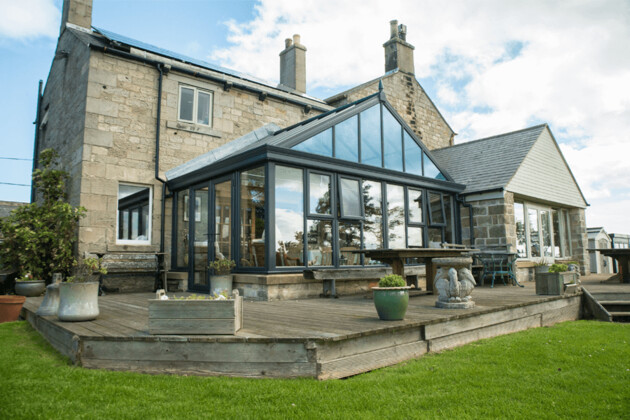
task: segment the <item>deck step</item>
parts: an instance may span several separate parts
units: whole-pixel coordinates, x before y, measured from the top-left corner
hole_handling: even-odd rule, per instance
[[[623,322],[625,323],[630,322],[630,311],[609,311],[609,312],[612,317],[613,322]]]

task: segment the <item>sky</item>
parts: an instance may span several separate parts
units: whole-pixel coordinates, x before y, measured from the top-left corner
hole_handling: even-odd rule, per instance
[[[259,0],[255,1],[175,0],[94,0],[92,25],[274,82],[279,78],[279,53],[284,47],[284,39],[298,33],[307,49],[307,94],[323,99],[384,74],[383,44],[389,37],[389,20],[397,19],[408,27],[407,41],[414,46],[416,77],[455,132],[457,143],[508,132],[543,123],[548,123],[589,205],[586,214],[588,227],[602,226],[610,233],[630,233],[630,0],[517,1],[513,0],[466,1],[352,0]],[[0,84],[4,98],[0,103],[0,201],[29,201],[30,187],[10,184],[30,185],[38,81],[47,77],[59,33],[61,0],[0,0]]]

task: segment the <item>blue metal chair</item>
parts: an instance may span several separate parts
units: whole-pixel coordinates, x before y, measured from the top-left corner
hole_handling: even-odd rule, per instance
[[[491,275],[492,277],[491,287],[494,287],[495,280],[498,275],[500,277],[504,285],[506,285],[506,277],[512,280],[512,284],[524,287],[517,281],[514,269],[514,264],[517,258],[517,254],[504,251],[484,251],[484,252],[477,254],[476,257],[483,267],[480,276],[480,282],[483,286],[486,277]]]

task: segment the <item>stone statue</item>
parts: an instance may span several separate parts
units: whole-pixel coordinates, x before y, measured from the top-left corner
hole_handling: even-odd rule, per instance
[[[438,294],[438,299],[436,303],[436,307],[447,308],[471,308],[475,306],[471,296],[472,291],[477,284],[469,269],[465,267],[457,269],[453,267],[443,267],[438,268],[434,282],[434,289]]]

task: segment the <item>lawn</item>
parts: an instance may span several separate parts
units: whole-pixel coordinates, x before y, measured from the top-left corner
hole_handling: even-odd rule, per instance
[[[72,365],[57,353],[25,322],[0,324],[0,418],[207,418],[214,417],[241,418],[521,418],[628,418],[630,411],[630,325],[581,321],[560,324],[481,341],[439,354],[425,355],[420,359],[343,380],[326,381],[165,376],[83,369]]]

